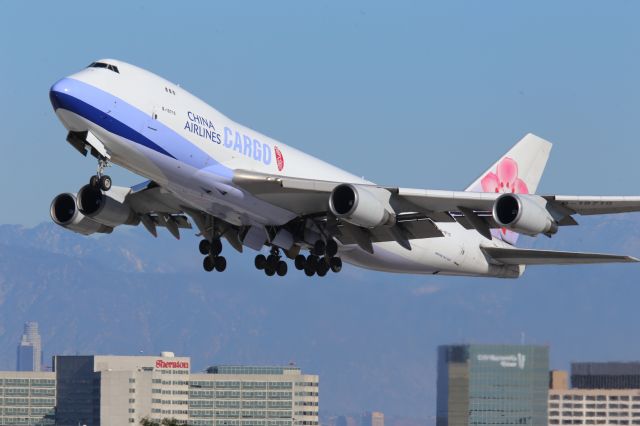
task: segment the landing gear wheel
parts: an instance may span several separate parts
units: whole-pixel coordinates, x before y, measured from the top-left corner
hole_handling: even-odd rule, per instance
[[[104,175],[99,178],[99,188],[106,192],[110,190],[112,186],[112,181],[110,177],[106,175]]]
[[[306,271],[307,267],[308,267],[315,272],[317,268],[318,262],[318,257],[314,255],[309,255],[306,260],[305,269]]]
[[[301,255],[297,255],[295,258],[294,263],[296,269],[298,270],[302,270],[304,269],[306,264],[306,260],[305,256]]]
[[[329,269],[329,267],[326,262],[320,262],[317,267],[317,271],[316,272],[318,276],[323,277],[326,275]]]
[[[267,267],[274,270],[275,271],[277,267],[279,261],[279,257],[275,255],[272,254],[267,257]]]
[[[222,251],[222,244],[219,238],[211,240],[209,253],[214,256],[218,256]]]
[[[286,262],[283,261],[279,261],[277,265],[276,271],[279,277],[280,275],[281,277],[286,275],[288,270],[288,266]]]
[[[323,240],[319,240],[315,242],[313,250],[315,255],[317,256],[321,256],[325,254],[326,246],[325,242]]]
[[[96,175],[91,176],[91,177],[89,181],[89,185],[93,188],[95,189],[99,189],[100,183],[100,178]]]
[[[325,255],[330,258],[332,258],[337,255],[338,247],[336,240],[330,239],[331,240],[327,241],[326,246]]]
[[[274,268],[271,268],[271,267],[267,265],[267,267],[265,269],[265,274],[268,276],[273,276],[275,273],[276,272]]]
[[[201,240],[199,244],[199,252],[203,255],[208,255],[210,251],[211,245],[209,241],[205,239],[203,240]]]
[[[210,272],[215,268],[214,260],[209,256],[207,256],[204,258],[203,265],[205,271]]]
[[[316,272],[315,267],[309,264],[307,264],[304,269],[305,274],[309,277],[313,276],[315,273]]]
[[[226,269],[227,263],[226,258],[222,256],[220,256],[215,258],[215,268],[218,272],[222,272]]]
[[[335,258],[331,258],[329,265],[330,265],[330,269],[335,273],[337,273],[341,271],[342,267],[342,260],[338,257],[333,257]]]
[[[265,269],[267,265],[267,261],[266,257],[262,254],[258,254],[255,258],[254,264],[255,264],[256,269],[261,270]]]

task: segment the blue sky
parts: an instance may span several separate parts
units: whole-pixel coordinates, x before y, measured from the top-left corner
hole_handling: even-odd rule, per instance
[[[556,143],[539,191],[547,193],[637,194],[640,123],[640,27],[636,24],[640,6],[632,1],[602,2],[447,2],[399,1],[391,3],[359,2],[240,1],[236,2],[37,2],[4,2],[0,20],[0,75],[4,83],[0,112],[3,154],[0,158],[0,188],[5,208],[0,210],[0,223],[34,224],[48,219],[49,202],[59,192],[77,190],[95,170],[94,160],[83,158],[64,142],[65,133],[47,101],[50,84],[101,57],[115,57],[147,68],[178,83],[235,120],[360,175],[383,184],[439,189],[462,189],[526,132],[533,132]],[[117,184],[133,184],[141,179],[116,169],[109,171]]]

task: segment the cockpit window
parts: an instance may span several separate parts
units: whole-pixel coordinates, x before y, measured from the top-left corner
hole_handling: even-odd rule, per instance
[[[119,73],[118,67],[114,65],[109,64],[102,62],[93,62],[87,67],[101,68],[105,68],[114,72]]]

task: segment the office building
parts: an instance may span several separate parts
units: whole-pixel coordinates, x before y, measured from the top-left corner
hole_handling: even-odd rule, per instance
[[[50,372],[0,372],[0,425],[54,425],[55,405],[56,397],[55,374]]]
[[[305,374],[296,366],[215,366],[202,373],[190,374],[191,362],[189,357],[176,357],[172,352],[164,352],[157,356],[55,356],[53,360],[53,372],[0,372],[0,425],[119,426],[130,424],[138,425],[145,418],[158,423],[165,419],[176,419],[178,424],[218,426],[319,426],[319,376]]]
[[[571,383],[573,388],[590,389],[640,389],[640,362],[580,362],[571,364]]]
[[[319,394],[318,375],[304,375],[299,368],[290,366],[282,367],[233,366],[212,366],[204,373],[190,375],[189,392],[189,425],[200,426],[267,426],[318,425]]]
[[[548,347],[527,345],[452,345],[438,347],[437,412],[436,426],[457,425],[480,425],[490,424],[513,425],[546,425],[549,381],[549,364]]]
[[[17,371],[41,371],[43,358],[42,351],[41,338],[38,329],[38,322],[27,322],[24,326],[24,331],[17,349]]]
[[[361,426],[384,426],[384,414],[381,412],[366,412],[362,417]]]
[[[340,426],[359,426],[357,421],[355,417],[350,416],[340,415],[335,418],[335,422],[333,423],[329,422],[329,425]]]
[[[158,356],[54,356],[54,368],[57,384],[56,426],[77,426],[78,424],[92,426],[120,426],[128,424],[139,424],[144,417],[158,422],[166,418],[173,418],[184,424],[188,418],[188,400],[190,361],[189,357],[175,357],[173,353],[165,352]]]
[[[636,385],[638,377],[638,363],[573,363],[571,369],[571,388],[568,387],[567,378],[568,374],[563,371],[552,371],[551,375],[548,406],[549,425],[640,425],[640,386]]]

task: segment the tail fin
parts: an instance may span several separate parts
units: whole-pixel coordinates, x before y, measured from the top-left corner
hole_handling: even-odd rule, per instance
[[[547,162],[552,145],[553,144],[530,133],[524,137],[467,188],[466,191],[479,192],[498,192],[535,193]]]
[[[551,143],[530,133],[524,137],[467,188],[466,191],[507,193],[532,194],[536,192],[550,153],[552,145]],[[519,234],[503,229],[491,231],[493,236],[511,244],[515,244]]]

